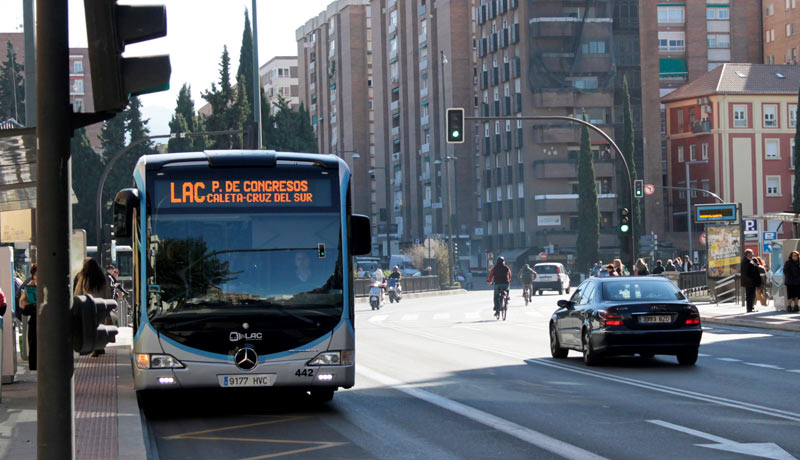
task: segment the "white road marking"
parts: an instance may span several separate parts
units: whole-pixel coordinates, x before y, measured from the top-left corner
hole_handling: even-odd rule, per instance
[[[459,324],[452,327],[455,327],[453,328],[466,329],[476,331],[481,331],[481,329],[475,327],[464,325]]]
[[[372,317],[367,321],[372,322],[380,322],[386,320],[388,317],[388,315],[377,315]]]
[[[363,376],[449,411],[533,445],[567,459],[585,459],[604,460],[605,458],[580,448],[531,429],[444,397],[423,389],[406,384],[401,381],[359,365],[357,365],[357,372]]]
[[[698,357],[712,357],[712,355],[702,353],[698,353]]]
[[[787,372],[800,373],[800,369],[795,369],[791,370],[787,370],[789,371]]]
[[[447,343],[462,347],[475,349],[522,360],[527,363],[534,364],[580,374],[640,388],[706,402],[732,408],[793,421],[800,422],[800,413],[792,412],[731,399],[666,386],[651,382],[614,375],[560,363],[548,358],[529,359],[526,355],[488,346],[484,346],[459,340],[446,338],[424,332],[412,330],[382,322],[381,326],[411,335],[427,338],[438,342]]]
[[[403,321],[413,321],[418,319],[420,315],[416,314],[405,314],[407,315],[403,315],[401,319]]]
[[[450,313],[438,313],[433,316],[433,320],[440,320],[449,319],[450,317]]]
[[[718,360],[728,362],[741,362],[741,360],[733,358],[715,358]]]
[[[779,370],[783,370],[784,368],[774,365],[758,363],[743,362],[743,364],[756,367],[772,369]]]
[[[715,444],[696,444],[696,446],[738,453],[753,456],[778,460],[795,460],[797,459],[774,443],[740,443],[724,438],[689,428],[658,420],[647,420],[647,422],[677,431],[687,434],[705,439],[717,443]]]

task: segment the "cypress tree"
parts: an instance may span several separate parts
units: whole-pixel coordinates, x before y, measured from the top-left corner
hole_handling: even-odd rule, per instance
[[[23,66],[16,61],[16,55],[10,39],[7,43],[7,49],[6,60],[0,66],[0,121],[14,118],[19,124],[24,124],[25,118],[25,98]]]
[[[84,127],[75,132],[70,142],[71,164],[73,178],[72,187],[77,197],[78,203],[73,205],[73,228],[86,230],[87,244],[96,245],[96,195],[100,177],[105,165],[102,156],[95,152],[90,143]]]
[[[230,81],[230,58],[226,45],[221,56],[220,70],[219,89],[213,82],[210,90],[202,93],[201,97],[211,105],[212,113],[205,120],[205,128],[209,131],[222,131],[235,129],[229,125],[230,116],[227,112],[234,102],[234,93]],[[230,136],[215,136],[206,140],[209,147],[223,150],[231,148],[231,140]]]
[[[194,108],[194,103],[191,97],[191,89],[185,82],[179,93],[176,104],[176,109],[170,122],[169,121],[170,133],[182,133],[197,132],[197,119]],[[187,152],[195,150],[195,138],[191,137],[186,137],[182,138],[175,138],[168,141],[167,151],[172,153],[175,152]]]
[[[245,21],[241,47],[240,49],[239,64],[236,75],[239,76],[244,75],[244,81],[243,85],[246,89],[248,107],[253,107],[253,97],[254,92],[253,77],[253,39],[248,10],[245,8],[244,17]],[[236,84],[241,86],[240,81]]]
[[[597,190],[593,160],[593,154],[591,149],[588,128],[583,126],[581,132],[581,142],[578,167],[578,207],[579,211],[578,231],[576,244],[577,266],[580,273],[585,273],[599,257],[599,211]]]
[[[247,87],[244,83],[245,79],[244,75],[240,74],[237,80],[236,99],[233,105],[228,111],[229,120],[228,125],[231,130],[239,130],[243,129],[244,124],[249,117],[251,110],[247,100]],[[231,137],[231,148],[235,149],[239,149],[243,148],[243,135],[236,135]]]
[[[193,140],[191,137],[175,138],[171,138],[168,142],[167,150],[169,153],[186,152],[193,151]],[[182,114],[176,113],[169,123],[170,133],[185,133],[189,131],[188,125]]]
[[[104,122],[99,137],[103,154],[103,169],[111,159],[115,155],[126,147],[125,117],[125,112],[120,112],[110,119]],[[112,200],[118,190],[116,187],[120,183],[114,182],[113,171],[109,175],[104,186],[103,201],[101,205],[104,210],[110,208]],[[92,202],[96,204],[93,198]],[[94,233],[93,230],[88,233]]]
[[[193,100],[191,96],[191,87],[185,83],[184,84],[179,92],[176,104],[176,114],[181,114],[186,122],[189,132],[197,132],[197,116]]]
[[[629,89],[627,81],[627,77],[623,77],[623,90],[624,94],[623,105],[623,140],[621,149],[630,170],[631,178],[631,184],[637,179],[636,166],[634,156],[634,133],[632,119],[632,113]],[[638,255],[639,240],[642,230],[641,208],[639,204],[640,200],[633,198],[633,202],[629,204],[629,208],[632,214],[632,220],[634,227],[631,237],[634,239],[634,253],[630,258],[634,258]],[[631,191],[628,187],[627,178],[620,181],[619,189],[620,193],[617,198],[619,203],[628,203],[632,195]],[[622,243],[621,253],[626,254],[630,247],[626,242],[626,236],[621,237]],[[620,208],[625,206],[620,204]]]

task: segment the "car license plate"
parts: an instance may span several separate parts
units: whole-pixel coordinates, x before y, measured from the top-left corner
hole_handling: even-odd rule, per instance
[[[639,316],[639,322],[648,324],[653,323],[668,323],[672,322],[672,317],[669,315],[649,315],[645,316]]]
[[[218,375],[218,379],[220,387],[250,387],[271,386],[274,384],[275,374],[259,374],[243,375]]]

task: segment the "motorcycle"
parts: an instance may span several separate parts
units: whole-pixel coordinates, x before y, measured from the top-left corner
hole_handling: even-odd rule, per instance
[[[369,302],[372,310],[376,310],[381,308],[383,301],[383,290],[384,284],[378,281],[372,281],[370,285],[369,296]]]
[[[391,304],[392,303],[397,302],[399,303],[402,297],[402,291],[400,283],[398,282],[391,283],[391,280],[389,286],[388,284],[387,293]]]

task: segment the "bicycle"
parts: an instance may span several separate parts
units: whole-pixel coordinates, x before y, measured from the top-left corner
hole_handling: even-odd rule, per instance
[[[509,293],[508,289],[503,289],[500,293],[501,298],[500,299],[500,309],[495,312],[495,316],[498,321],[502,318],[504,322],[506,320],[508,304],[509,300]]]
[[[523,288],[523,295],[525,302],[526,307],[530,302],[531,300],[531,291],[532,289],[530,285],[524,285]]]

